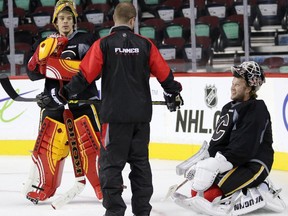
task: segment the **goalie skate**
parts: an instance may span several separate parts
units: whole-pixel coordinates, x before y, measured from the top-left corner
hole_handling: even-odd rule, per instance
[[[209,157],[209,153],[208,151],[209,145],[207,141],[204,141],[199,151],[191,157],[186,160],[178,165],[176,167],[176,173],[177,175],[181,175],[185,174],[190,167],[195,164],[199,161]]]

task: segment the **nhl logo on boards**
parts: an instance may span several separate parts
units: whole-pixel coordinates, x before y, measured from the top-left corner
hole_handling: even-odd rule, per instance
[[[217,96],[217,90],[214,84],[212,87],[212,85],[208,85],[208,87],[206,84],[205,91],[205,99],[206,105],[210,108],[212,108],[216,106],[218,101]]]

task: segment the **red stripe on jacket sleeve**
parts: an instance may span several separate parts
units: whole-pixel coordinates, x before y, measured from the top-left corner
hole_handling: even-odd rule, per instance
[[[93,45],[90,48],[82,60],[79,67],[86,79],[88,83],[90,83],[94,81],[98,76],[101,72],[103,63],[103,54],[101,49],[100,46],[101,39],[100,39],[96,41],[95,41]]]
[[[149,63],[151,71],[151,75],[152,73],[158,80],[160,82],[164,81],[168,76],[170,71],[170,68],[166,61],[163,58],[161,54],[155,45],[151,42],[152,45],[150,55]]]

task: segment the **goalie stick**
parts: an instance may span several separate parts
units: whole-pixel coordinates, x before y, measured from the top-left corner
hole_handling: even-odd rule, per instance
[[[65,108],[63,113],[63,117],[67,133],[71,157],[73,165],[73,167],[75,178],[75,183],[72,188],[60,197],[54,201],[51,205],[54,209],[58,209],[60,208],[72,200],[74,197],[82,192],[85,186],[86,182],[85,176],[82,159],[81,158],[78,138],[76,136],[76,132],[74,122],[74,118],[72,113],[69,109],[68,105],[66,103]]]
[[[0,82],[2,86],[5,91],[9,96],[9,97],[15,101],[22,102],[37,102],[37,98],[29,98],[23,97],[17,93],[13,86],[12,86],[11,82],[9,78],[6,74],[2,74],[0,77]],[[78,100],[69,100],[68,104],[69,103],[77,103],[94,104],[101,103],[101,101],[99,100],[80,100],[76,99]],[[164,101],[152,101],[152,104],[155,105],[166,105],[166,102]]]
[[[178,185],[179,184],[177,184],[170,186],[164,199],[162,200],[164,201],[166,200],[180,188],[188,182],[188,179],[185,179],[183,182]]]

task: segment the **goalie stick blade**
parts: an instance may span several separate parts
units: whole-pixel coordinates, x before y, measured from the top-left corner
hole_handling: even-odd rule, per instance
[[[11,83],[8,76],[6,74],[2,74],[0,77],[0,82],[3,88],[7,94],[8,94],[10,98],[16,101],[31,102],[35,102],[37,101],[36,98],[24,98],[22,97],[16,92]]]
[[[51,205],[55,210],[59,209],[72,200],[73,200],[74,197],[78,195],[84,190],[85,185],[86,184],[76,180],[76,181],[74,185],[71,189],[61,196],[54,201],[53,201]]]
[[[180,188],[189,181],[187,180],[189,179],[185,179],[181,184],[177,185],[177,184],[170,186],[164,199],[162,200],[164,201],[168,199],[170,197]]]

